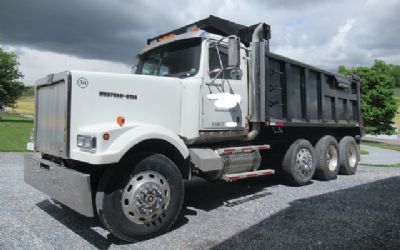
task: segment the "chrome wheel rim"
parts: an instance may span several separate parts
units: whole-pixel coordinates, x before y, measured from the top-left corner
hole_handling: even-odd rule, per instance
[[[308,178],[309,176],[310,178],[312,174],[313,162],[313,158],[311,152],[307,148],[303,148],[301,149],[300,149],[296,157],[296,167],[301,175]]]
[[[348,153],[349,166],[352,168],[354,168],[356,166],[357,162],[357,152],[356,147],[353,143],[352,145],[350,145]]]
[[[170,187],[165,177],[158,173],[153,171],[145,171],[137,174],[130,179],[123,192],[121,201],[122,209],[126,217],[131,221],[137,224],[147,224],[154,223],[158,219],[161,223],[165,215],[165,210],[167,209],[170,199]]]
[[[328,167],[330,171],[335,171],[337,169],[338,163],[337,150],[335,146],[334,145],[330,145],[328,148],[327,153],[327,161]]]

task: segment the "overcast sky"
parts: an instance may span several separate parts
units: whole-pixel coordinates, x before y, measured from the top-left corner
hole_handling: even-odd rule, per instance
[[[146,39],[209,16],[214,15],[245,25],[251,25],[262,21],[272,25],[271,51],[330,70],[335,70],[340,63],[348,66],[371,65],[375,59],[382,59],[389,63],[400,64],[400,0],[354,0],[350,1],[342,0],[261,0],[255,1],[235,0],[173,1],[136,0],[0,0],[0,46],[4,49],[17,52],[21,64],[20,68],[25,76],[24,83],[30,85],[37,79],[49,74],[69,69],[104,71],[127,73],[135,62],[135,55],[142,49]]]

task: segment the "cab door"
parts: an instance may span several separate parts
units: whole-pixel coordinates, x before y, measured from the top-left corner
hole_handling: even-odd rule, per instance
[[[221,67],[226,68],[228,65],[228,57],[227,46],[223,44],[217,46],[215,42],[209,42],[207,46],[205,66],[205,75],[202,90],[202,130],[244,130],[246,122],[245,118],[247,114],[247,78],[246,55],[245,49],[241,48],[240,57],[240,70],[235,70],[229,69],[221,71]]]

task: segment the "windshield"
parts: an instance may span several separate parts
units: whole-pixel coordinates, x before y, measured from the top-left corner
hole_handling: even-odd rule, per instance
[[[201,41],[200,37],[195,39],[191,39],[174,42],[160,47],[143,54],[140,58],[139,66],[136,74],[170,77],[187,77],[195,75],[198,71],[200,59],[201,45]]]

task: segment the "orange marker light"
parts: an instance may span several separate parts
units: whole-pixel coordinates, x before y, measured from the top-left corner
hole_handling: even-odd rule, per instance
[[[110,137],[109,133],[104,133],[103,135],[103,139],[106,141],[110,139]]]
[[[161,42],[169,40],[175,37],[177,35],[173,34],[168,34],[170,35],[167,35],[158,39],[159,42]]]
[[[196,26],[195,26],[193,27],[192,28],[192,32],[196,32],[200,31],[200,28]]]
[[[125,118],[122,116],[118,116],[117,119],[117,124],[122,127],[123,126],[125,122]]]

